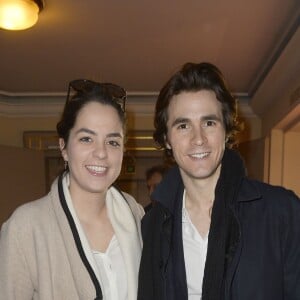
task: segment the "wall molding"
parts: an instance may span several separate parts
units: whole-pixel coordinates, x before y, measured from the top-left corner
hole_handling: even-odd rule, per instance
[[[9,99],[5,97],[0,97],[0,117],[15,118],[34,118],[57,117],[61,114],[65,101],[63,97],[55,97],[51,98],[48,93],[47,97],[30,97],[24,100],[24,97]],[[129,93],[128,99],[126,103],[126,110],[129,116],[132,115],[139,117],[152,117],[154,113],[155,105],[158,93],[141,94],[137,93]],[[250,106],[249,101],[247,96],[243,94],[236,94],[238,101],[239,113],[241,117],[248,118],[257,117]]]

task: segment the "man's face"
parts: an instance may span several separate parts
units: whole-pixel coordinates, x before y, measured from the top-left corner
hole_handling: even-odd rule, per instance
[[[219,175],[221,162],[225,148],[225,141],[226,135],[225,131],[221,104],[217,99],[213,91],[205,90],[194,92],[183,92],[173,97],[168,108],[168,117],[167,128],[168,132],[166,137],[167,147],[172,150],[174,158],[179,166],[183,180],[200,180],[217,179]]]

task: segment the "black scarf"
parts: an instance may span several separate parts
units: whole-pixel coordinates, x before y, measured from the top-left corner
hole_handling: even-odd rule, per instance
[[[202,300],[219,300],[223,299],[225,291],[224,280],[227,268],[233,256],[239,237],[239,229],[236,218],[234,217],[232,209],[234,205],[241,182],[245,175],[245,171],[243,163],[239,155],[233,150],[226,149],[222,161],[221,173],[215,190],[215,198],[212,212],[210,230],[208,240],[208,244],[207,255],[204,273],[202,293]]]

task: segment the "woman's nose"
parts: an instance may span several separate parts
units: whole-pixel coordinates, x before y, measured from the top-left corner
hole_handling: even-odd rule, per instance
[[[98,157],[98,158],[102,159],[107,157],[107,149],[105,143],[97,143],[95,146],[94,150],[93,151],[94,156]]]

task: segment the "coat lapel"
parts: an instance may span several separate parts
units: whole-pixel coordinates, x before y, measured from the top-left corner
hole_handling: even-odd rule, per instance
[[[138,273],[141,255],[141,242],[139,230],[135,221],[135,218],[131,209],[129,205],[121,193],[112,187],[108,190],[106,198],[106,204],[110,221],[111,221],[113,227],[120,246],[123,257],[125,263],[127,275],[128,293],[128,299],[137,299],[137,291]]]
[[[80,299],[94,299],[96,295],[95,288],[91,279],[84,265],[77,249],[73,234],[69,223],[65,213],[62,207],[59,197],[57,179],[53,184],[50,193],[50,195],[57,222],[58,223],[65,246],[65,251],[69,261],[70,268],[70,272],[72,273],[76,288]]]

